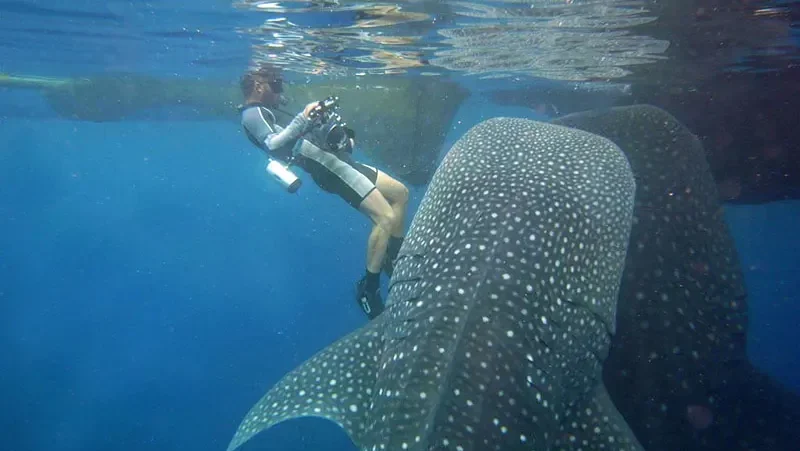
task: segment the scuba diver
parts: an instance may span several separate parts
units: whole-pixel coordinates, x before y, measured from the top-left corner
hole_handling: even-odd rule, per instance
[[[356,284],[356,301],[370,320],[383,312],[384,305],[380,295],[380,272],[385,272],[391,277],[394,262],[404,239],[404,223],[408,199],[408,189],[399,181],[373,167],[354,161],[352,155],[356,133],[347,126],[337,112],[339,100],[331,96],[324,100],[310,103],[284,128],[276,124],[275,117],[271,110],[280,111],[283,78],[279,67],[263,65],[248,72],[241,78],[241,88],[245,101],[241,109],[241,120],[244,130],[250,141],[264,151],[269,160],[266,170],[291,193],[296,192],[302,182],[291,170],[292,165],[302,168],[322,190],[337,195],[372,221],[373,227],[367,241],[366,273]]]

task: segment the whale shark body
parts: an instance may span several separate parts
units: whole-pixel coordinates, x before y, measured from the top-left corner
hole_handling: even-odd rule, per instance
[[[639,105],[568,115],[549,123],[507,118],[490,119],[474,127],[446,154],[415,216],[396,265],[385,312],[363,328],[334,343],[285,376],[245,416],[227,450],[232,451],[275,423],[301,416],[321,416],[340,424],[360,450],[507,450],[788,451],[800,444],[800,398],[755,369],[746,358],[747,296],[733,243],[724,222],[716,190],[700,141],[672,116],[656,107]]]
[[[318,353],[279,381],[246,415],[227,450],[232,451],[261,431],[281,421],[300,416],[320,416],[339,423],[361,450],[518,450],[591,449],[641,450],[639,443],[611,401],[602,382],[602,366],[615,330],[616,304],[630,230],[635,188],[630,166],[618,147],[607,139],[578,130],[524,119],[494,118],[476,125],[451,148],[436,172],[410,228],[395,265],[385,312],[378,318]]]

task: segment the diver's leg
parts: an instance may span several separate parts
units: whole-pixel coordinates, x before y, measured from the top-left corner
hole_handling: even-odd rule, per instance
[[[402,183],[385,173],[377,170],[376,187],[390,204],[395,216],[395,222],[391,232],[392,237],[400,238],[404,236],[405,218],[408,204],[409,194],[408,188]]]
[[[380,295],[380,274],[382,263],[386,254],[387,247],[395,222],[394,210],[376,187],[377,171],[355,163],[348,158],[343,159],[324,151],[315,152],[311,148],[301,161],[305,169],[310,173],[317,184],[325,191],[336,194],[371,220],[373,227],[367,241],[367,252],[366,273],[358,283],[356,299],[359,306],[371,320],[383,310],[383,304]]]
[[[358,209],[370,218],[374,225],[367,242],[367,263],[366,274],[357,284],[357,302],[361,308],[371,320],[383,311],[383,303],[379,292],[381,267],[385,257],[390,236],[395,221],[394,212],[389,204],[383,196],[377,189],[373,189],[359,205]]]
[[[380,192],[377,188],[371,192],[361,203],[358,208],[359,210],[370,218],[374,225],[368,239],[367,254],[367,271],[374,273],[379,273],[381,269],[382,264],[386,251],[389,238],[392,234],[395,228],[396,218],[395,211]]]
[[[395,215],[395,220],[388,243],[386,254],[381,268],[386,272],[390,278],[393,274],[394,264],[404,239],[405,220],[408,204],[409,192],[406,186],[401,183],[387,174],[377,170],[376,187],[386,198],[390,204]]]

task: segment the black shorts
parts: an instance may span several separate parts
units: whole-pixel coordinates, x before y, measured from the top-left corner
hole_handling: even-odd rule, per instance
[[[378,171],[373,167],[354,161],[350,154],[336,155],[326,151],[326,158],[300,158],[294,161],[306,171],[320,188],[327,192],[338,195],[354,208],[358,209],[363,200],[375,189]]]

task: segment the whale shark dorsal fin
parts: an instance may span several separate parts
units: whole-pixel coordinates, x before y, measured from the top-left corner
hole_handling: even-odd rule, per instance
[[[284,421],[295,418],[313,416],[327,419],[340,425],[356,445],[360,446],[364,443],[366,414],[370,405],[377,374],[377,367],[382,338],[379,332],[380,317],[360,329],[344,337],[322,350],[285,376],[254,405],[243,419],[226,451],[233,451],[262,431]]]

